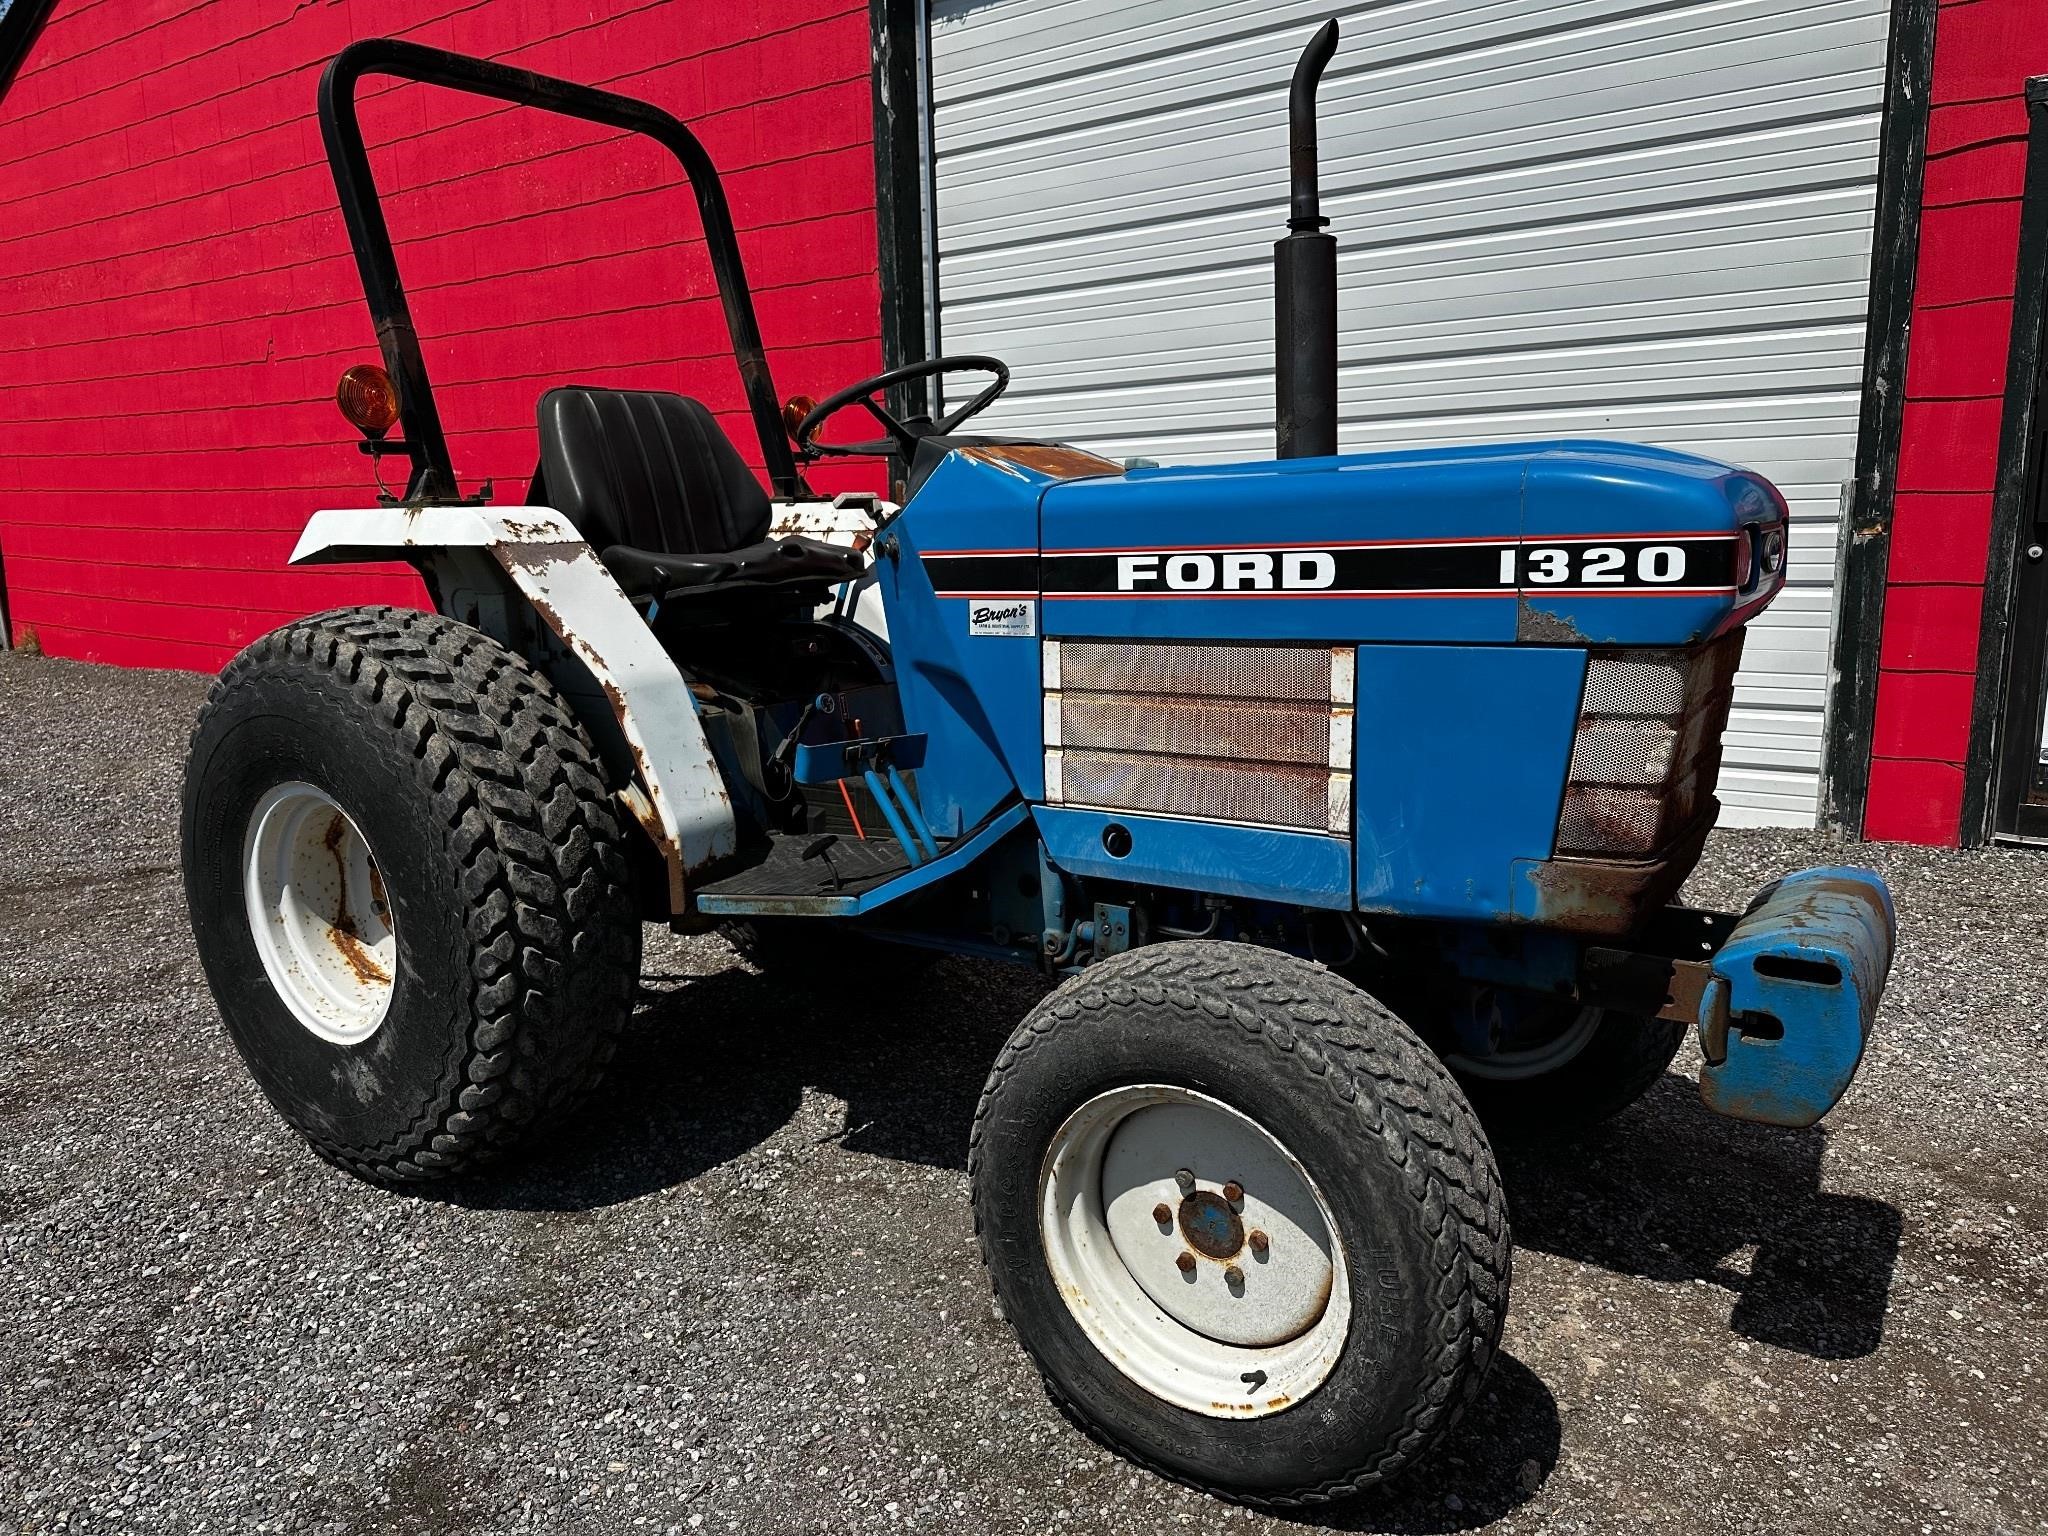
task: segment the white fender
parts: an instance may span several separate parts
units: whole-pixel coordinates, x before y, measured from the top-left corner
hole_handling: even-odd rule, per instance
[[[685,875],[736,848],[734,811],[686,681],[655,639],[646,621],[568,520],[546,507],[460,505],[318,511],[310,520],[291,557],[292,564],[346,563],[401,558],[432,559],[434,551],[483,550],[489,553],[543,621],[585,663],[607,698],[632,754],[640,782],[623,797],[662,854],[668,867],[671,910],[682,912]]]

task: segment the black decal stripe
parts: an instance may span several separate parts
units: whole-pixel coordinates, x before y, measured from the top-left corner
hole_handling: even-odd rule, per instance
[[[1254,591],[1273,590],[1420,590],[1500,588],[1500,545],[1399,548],[1209,552],[1182,550],[1140,555],[1046,555],[1043,573],[1047,590],[1065,593],[1172,590]]]
[[[1249,595],[1254,593],[1487,594],[1524,590],[1637,591],[1734,588],[1736,541],[1725,537],[1666,540],[1660,546],[1683,551],[1682,577],[1674,582],[1645,579],[1642,541],[1614,542],[1623,557],[1612,572],[1620,580],[1582,581],[1592,542],[1581,540],[1556,545],[1501,543],[1216,552],[1194,549],[1165,550],[1138,555],[1048,553],[1042,562],[1046,595],[1144,594]],[[1564,582],[1537,582],[1531,550],[1556,547],[1569,557]],[[1512,554],[1517,581],[1503,581],[1503,557]]]
[[[940,596],[1029,595],[1042,591],[1047,597],[1388,595],[1449,596],[1558,592],[1592,595],[1726,592],[1735,587],[1738,537],[1724,534],[1647,540],[1644,536],[1616,534],[1606,542],[1622,558],[1602,560],[1594,581],[1590,554],[1603,546],[1598,538],[1575,534],[1554,540],[1372,545],[1323,549],[1277,546],[1270,550],[1183,548],[1141,552],[978,552],[926,554],[923,567]],[[1678,580],[1650,580],[1645,570],[1671,571],[1675,561],[1645,559],[1646,550],[1667,548],[1683,552]],[[1536,579],[1556,569],[1567,578],[1556,582]],[[1559,550],[1561,560],[1540,555],[1543,550]],[[1502,581],[1504,568],[1516,579]]]
[[[1039,588],[1039,560],[1035,554],[992,554],[977,553],[955,556],[924,556],[924,567],[936,593],[942,596],[960,596],[1005,593],[1036,594]]]

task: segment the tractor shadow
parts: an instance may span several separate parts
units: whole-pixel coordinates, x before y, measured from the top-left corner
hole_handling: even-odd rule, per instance
[[[1589,1137],[1567,1145],[1499,1148],[1516,1244],[1616,1272],[1668,1283],[1703,1281],[1733,1293],[1729,1328],[1751,1340],[1821,1359],[1851,1359],[1871,1354],[1881,1345],[1904,1222],[1898,1208],[1879,1199],[1824,1191],[1821,1186],[1826,1129],[1790,1130],[1729,1120],[1705,1108],[1690,1080],[1669,1074],[1636,1105]]]
[[[650,973],[597,1100],[533,1153],[478,1175],[419,1187],[420,1196],[481,1209],[573,1212],[602,1209],[685,1183],[764,1144],[799,1118],[807,1089],[845,1102],[844,1124],[821,1125],[814,1139],[885,1159],[964,1170],[970,1125],[983,1082],[1005,1038],[1047,988],[1033,972],[971,962],[943,960],[895,985],[818,976],[794,983],[753,973],[735,960],[723,969],[695,975]]]
[[[1345,1500],[1327,1509],[1287,1516],[1296,1524],[1328,1530],[1384,1533],[1388,1536],[1425,1536],[1483,1528],[1504,1517],[1536,1495],[1553,1471],[1561,1455],[1562,1429],[1554,1397],[1542,1380],[1519,1360],[1504,1352],[1497,1354],[1479,1398],[1441,1443],[1391,1484]]]
[[[819,976],[794,982],[753,973],[736,960],[702,974],[650,974],[600,1099],[543,1149],[498,1171],[420,1189],[423,1196],[486,1209],[593,1211],[685,1183],[776,1136],[800,1117],[807,1089],[844,1102],[844,1121],[819,1125],[814,1140],[889,1160],[963,1170],[971,1121],[985,1075],[1014,1025],[1048,990],[1033,972],[971,961],[943,960],[901,979]],[[1820,1359],[1853,1359],[1880,1347],[1903,1226],[1900,1210],[1884,1201],[1822,1189],[1826,1129],[1789,1130],[1735,1122],[1706,1110],[1690,1080],[1669,1074],[1634,1106],[1589,1136],[1565,1145],[1503,1145],[1499,1150],[1517,1245],[1604,1269],[1672,1284],[1700,1280],[1731,1293],[1730,1330],[1750,1339]]]

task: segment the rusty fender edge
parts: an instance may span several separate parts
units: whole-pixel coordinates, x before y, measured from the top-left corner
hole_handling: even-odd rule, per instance
[[[1871,870],[1821,866],[1790,875],[1759,892],[1715,954],[1699,1003],[1697,1026],[1705,1062],[1700,1079],[1701,1097],[1709,1107],[1732,1118],[1791,1127],[1813,1125],[1837,1103],[1858,1069],[1892,964],[1896,934],[1896,913],[1885,882]]]
[[[548,628],[587,667],[609,705],[635,769],[637,782],[626,787],[620,799],[656,846],[667,867],[671,911],[685,911],[685,876],[732,852],[737,844],[733,809],[686,681],[635,607],[567,519],[548,507],[461,505],[324,510],[313,516],[292,555],[294,565],[404,559],[423,566],[453,559],[463,552],[487,553]]]

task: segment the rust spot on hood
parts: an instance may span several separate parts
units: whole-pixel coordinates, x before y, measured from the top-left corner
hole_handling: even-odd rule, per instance
[[[1055,479],[1068,479],[1120,475],[1124,473],[1122,465],[1092,453],[1062,445],[1011,444],[970,446],[961,450],[968,457],[1003,468],[1018,467]]]
[[[1518,599],[1516,639],[1520,642],[1582,645],[1588,643],[1588,638],[1572,621],[1549,610],[1536,607],[1526,594]]]

